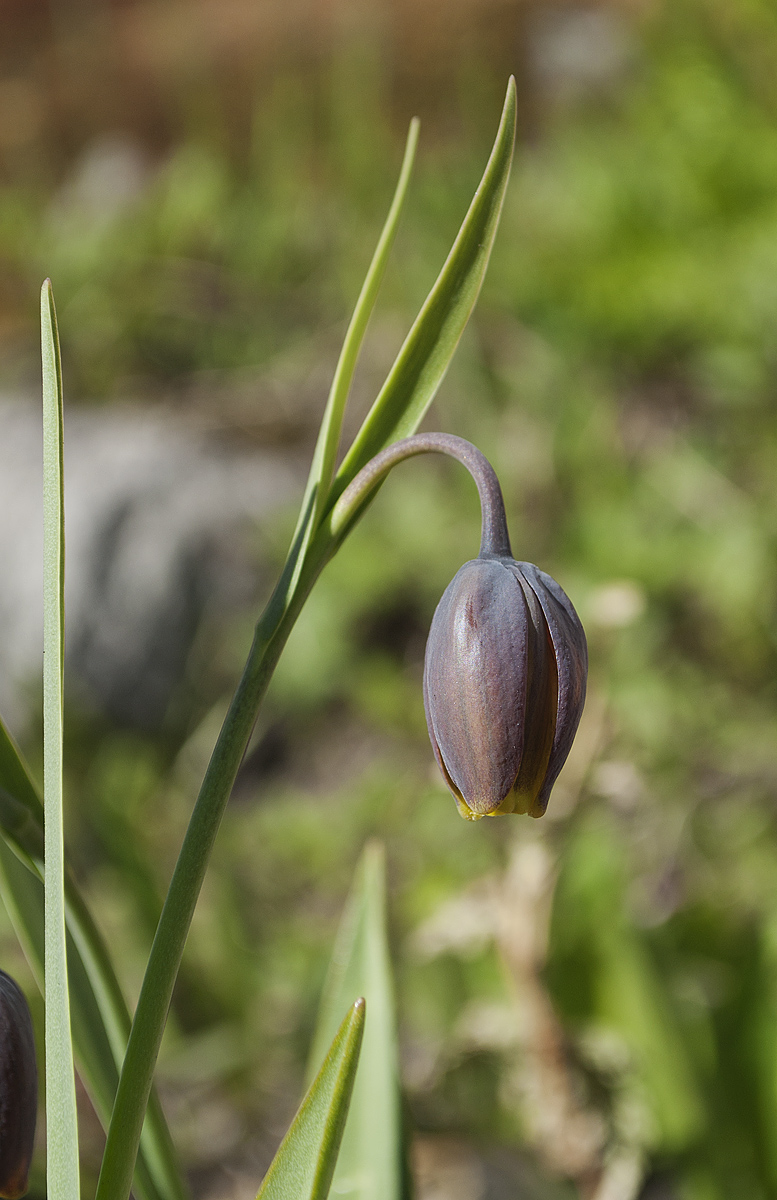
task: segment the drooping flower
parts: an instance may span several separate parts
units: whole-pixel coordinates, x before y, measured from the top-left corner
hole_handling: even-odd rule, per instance
[[[473,820],[498,813],[526,813],[539,818],[545,812],[551,790],[568,755],[583,710],[587,672],[587,649],[584,631],[573,606],[557,582],[532,564],[516,561],[507,555],[484,553],[464,565],[447,588],[435,612],[427,644],[424,675],[424,700],[430,737],[438,764],[463,816]]]

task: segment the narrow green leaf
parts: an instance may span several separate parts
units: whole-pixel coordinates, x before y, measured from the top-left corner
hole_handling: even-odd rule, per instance
[[[249,741],[259,707],[290,630],[305,598],[302,590],[287,603],[285,575],[258,622],[252,647],[210,760],[182,844],[153,941],[128,1040],[98,1181],[96,1200],[128,1200],[144,1119],[144,1112],[153,1082],[153,1076],[184,947],[219,825],[239,767]]]
[[[42,831],[43,823],[43,808],[39,790],[13,738],[0,717],[0,786],[27,808]]]
[[[64,632],[64,503],[63,480],[63,413],[61,367],[56,317],[51,286],[47,279],[41,290],[41,320],[43,387],[44,607],[44,667],[43,671],[45,895],[45,1021],[47,1137],[47,1175],[50,1200],[78,1200],[80,1193],[77,1119],[66,949],[62,791],[62,748]]]
[[[324,510],[333,476],[345,408],[362,344],[385,271],[406,197],[417,146],[420,123],[416,117],[410,123],[403,160],[397,185],[388,214],[349,324],[334,375],[318,436],[292,547],[298,547],[294,562],[295,570],[289,581],[289,591],[293,588],[302,565],[304,549]]]
[[[65,888],[71,1021],[75,1055],[81,1076],[104,1129],[109,1123],[130,1026],[130,1016],[106,947],[73,878],[66,872]],[[44,970],[43,809],[35,782],[11,736],[0,719],[0,831],[0,894],[37,983],[43,993]],[[186,1192],[158,1097],[154,1091],[150,1101],[133,1188],[139,1200],[185,1200]]]
[[[695,1142],[707,1125],[706,1101],[671,992],[641,931],[631,922],[625,896],[628,885],[625,852],[620,829],[605,810],[589,811],[566,838],[558,886],[555,894],[551,937],[557,978],[578,979],[581,961],[596,965],[590,986],[583,991],[585,1008],[579,1016],[593,1026],[612,1029],[628,1046],[643,1102],[650,1112],[650,1144],[666,1153],[677,1153]]]
[[[328,510],[359,470],[379,451],[391,443],[416,431],[441,383],[477,299],[488,263],[500,217],[511,165],[515,135],[516,107],[515,81],[510,78],[497,136],[484,174],[446,262],[405,341],[381,391],[339,469],[327,503]]]
[[[309,486],[317,486],[317,500],[314,520],[318,519],[323,509],[333,475],[345,407],[363,340],[385,270],[406,196],[417,146],[420,123],[415,117],[410,124],[404,156],[397,185],[390,209],[354,310],[345,338],[331,387],[312,463]]]
[[[331,1185],[352,1093],[364,1028],[365,1000],[360,998],[353,1004],[336,1033],[324,1062],[309,1089],[270,1167],[257,1196],[257,1200],[326,1200]]]
[[[101,1100],[115,1092],[118,1081],[118,1073],[96,1001],[74,942],[68,934],[68,964],[71,1006],[71,1021],[80,1074],[101,1119],[107,1123],[110,1112],[106,1114]],[[43,983],[43,938],[44,904],[42,882],[27,864],[0,837],[0,893],[18,938],[41,990]],[[135,1184],[139,1200],[163,1200],[155,1187],[144,1162],[139,1162]],[[80,1044],[87,1048],[86,1057],[77,1053]]]
[[[333,1184],[335,1194],[355,1200],[399,1200],[403,1193],[404,1161],[394,1000],[386,928],[385,869],[383,846],[371,842],[364,851],[339,931],[325,987],[311,1053],[311,1063],[318,1061],[350,996],[361,993],[366,999],[369,1012],[352,1101]]]

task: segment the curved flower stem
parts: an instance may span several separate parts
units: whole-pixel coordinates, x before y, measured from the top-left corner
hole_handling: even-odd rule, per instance
[[[481,504],[482,518],[480,556],[512,556],[501,488],[495,472],[486,458],[476,447],[463,438],[443,433],[424,433],[414,435],[391,445],[376,455],[355,477],[345,490],[332,510],[329,522],[329,530],[334,538],[341,539],[359,515],[373,492],[397,463],[414,456],[427,453],[441,453],[456,459],[469,471],[477,486]]]
[[[460,461],[470,472],[478,487],[482,508],[481,555],[511,555],[501,491],[496,475],[485,457],[472,444],[452,435],[429,433],[405,438],[376,455],[355,477],[305,550],[296,542],[278,584],[258,623],[249,656],[220,733],[191,816],[157,928],[132,1025],[113,1110],[95,1200],[127,1200],[154,1071],[180,962],[215,838],[263,698],[287,638],[318,575],[354,525],[375,490],[397,462],[422,453],[444,453]]]

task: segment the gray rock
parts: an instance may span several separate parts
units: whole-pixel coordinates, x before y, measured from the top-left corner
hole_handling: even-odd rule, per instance
[[[147,729],[159,726],[181,675],[201,618],[208,607],[231,606],[255,592],[256,572],[240,532],[290,504],[301,491],[302,477],[290,458],[282,453],[233,449],[156,409],[113,408],[69,411],[65,416],[66,538],[66,625],[68,677],[87,692],[90,702],[121,723]],[[39,686],[42,650],[42,429],[39,403],[0,398],[0,555],[4,568],[0,577],[0,709],[13,729],[23,725]]]
[[[611,8],[586,4],[574,5],[555,7],[551,5],[539,6],[530,23],[529,47],[532,64],[539,83],[547,95],[560,99],[572,100],[617,82],[635,59],[635,34],[625,15]]]

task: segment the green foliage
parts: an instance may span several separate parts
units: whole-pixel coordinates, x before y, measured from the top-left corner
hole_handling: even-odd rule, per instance
[[[370,458],[391,443],[412,434],[420,425],[444,377],[479,294],[489,261],[500,218],[512,162],[516,122],[516,82],[511,78],[496,139],[486,169],[452,249],[363,425],[343,459],[331,497],[332,503]]]
[[[65,874],[65,912],[68,931],[67,947],[70,1014],[74,1050],[79,1071],[103,1127],[108,1127],[130,1024],[130,1016],[105,943],[88,910],[71,872]],[[0,894],[38,986],[43,994],[44,964],[43,808],[35,783],[8,731],[0,720],[0,824],[3,836],[0,842]],[[154,1091],[151,1098],[133,1187],[142,1200],[178,1200],[186,1194],[158,1097]]]
[[[392,204],[353,313],[338,362],[321,424],[308,482],[308,490],[317,492],[313,517],[314,525],[320,519],[330,491],[340,439],[343,417],[359,354],[391,250],[407,191],[418,139],[419,123],[415,118],[411,124],[402,168]],[[308,509],[303,498],[302,514]]]
[[[41,290],[41,332],[43,371],[43,487],[44,528],[43,573],[44,628],[43,713],[44,755],[44,969],[47,1124],[47,1176],[49,1193],[54,1200],[80,1200],[79,1151],[66,946],[63,775],[64,603],[65,552],[64,548],[63,409],[62,378],[56,315],[51,287],[48,279]]]
[[[345,1006],[353,992],[363,995],[367,1002],[367,1018],[361,1055],[354,1085],[352,1103],[333,1180],[334,1193],[358,1200],[402,1200],[405,1154],[403,1146],[398,1054],[392,977],[386,929],[385,866],[383,846],[374,842],[365,849],[337,938],[325,987],[309,1061],[309,1074],[314,1071]]]
[[[356,1001],[341,1023],[327,1055],[269,1169],[256,1200],[326,1200],[330,1189],[352,1095],[364,1030],[366,1005],[364,999]]]
[[[684,1149],[697,1138],[704,1121],[702,1094],[691,1065],[671,998],[667,995],[649,947],[625,915],[624,898],[626,882],[622,846],[607,822],[600,818],[582,823],[571,835],[566,845],[560,884],[555,900],[552,975],[558,997],[573,1022],[608,1028],[623,1038],[635,1060],[634,1078],[649,1109],[650,1141],[661,1151]]]

